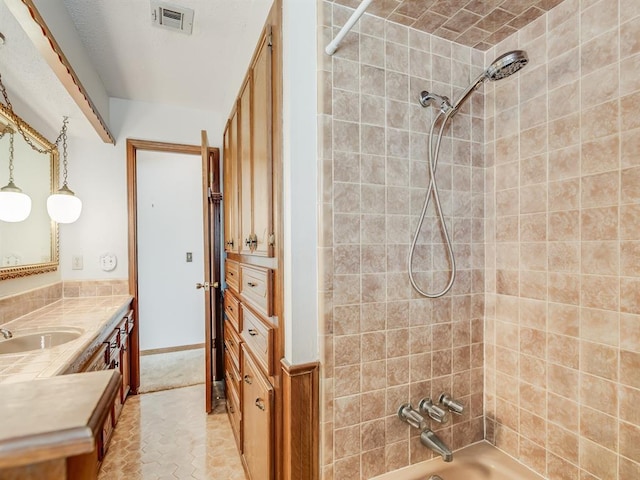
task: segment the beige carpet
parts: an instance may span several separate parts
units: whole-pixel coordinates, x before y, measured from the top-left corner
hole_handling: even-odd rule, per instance
[[[141,381],[139,392],[145,393],[182,387],[203,383],[205,378],[204,367],[204,348],[199,349],[185,350],[175,352],[147,355],[141,355],[140,360]]]

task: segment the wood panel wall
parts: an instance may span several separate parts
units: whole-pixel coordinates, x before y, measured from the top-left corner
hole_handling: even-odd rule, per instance
[[[282,465],[283,480],[317,480],[319,476],[319,362],[291,366],[284,358],[281,362],[282,368],[283,426]]]

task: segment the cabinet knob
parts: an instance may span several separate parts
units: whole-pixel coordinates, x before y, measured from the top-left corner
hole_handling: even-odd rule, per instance
[[[255,401],[255,405],[261,410],[264,411],[266,407],[265,406],[263,401],[259,398],[258,397]]]

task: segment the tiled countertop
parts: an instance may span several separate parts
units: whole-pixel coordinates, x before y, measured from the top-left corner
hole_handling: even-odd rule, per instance
[[[0,383],[11,383],[58,375],[64,372],[81,353],[117,318],[121,317],[127,313],[132,297],[128,295],[75,298],[63,299],[0,326],[9,330],[16,336],[57,327],[67,327],[78,328],[84,331],[80,337],[67,343],[52,348],[15,354],[0,354]]]
[[[59,459],[91,452],[95,449],[95,436],[99,432],[108,413],[107,407],[117,395],[121,377],[115,369],[77,374],[67,375],[12,384],[0,384],[0,393],[3,415],[3,419],[0,425],[0,477],[5,478],[1,469],[20,467],[54,459]],[[38,474],[34,476],[18,476],[17,478],[41,478]],[[8,478],[16,478],[10,474]]]

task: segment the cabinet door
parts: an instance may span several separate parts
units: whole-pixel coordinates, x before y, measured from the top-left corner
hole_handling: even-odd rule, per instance
[[[267,256],[273,256],[272,186],[272,131],[271,58],[270,33],[268,32],[261,39],[251,76],[252,84],[251,121],[252,143],[252,163],[253,185],[252,211],[253,217],[253,254]]]
[[[251,253],[252,245],[251,241],[252,225],[252,182],[251,117],[251,79],[249,75],[248,81],[245,83],[240,97],[238,110],[239,120],[239,146],[238,150],[240,173],[240,224],[241,236],[240,253],[247,254]]]
[[[273,389],[251,358],[249,353],[243,348],[242,362],[243,366],[242,407],[243,453],[248,469],[251,480],[273,480],[273,434],[272,413]]]
[[[237,112],[235,110],[227,125],[224,136],[224,178],[223,182],[224,194],[224,228],[225,252],[238,252],[240,243],[238,236],[238,219],[239,215],[238,206],[238,146],[237,123],[238,119]]]

